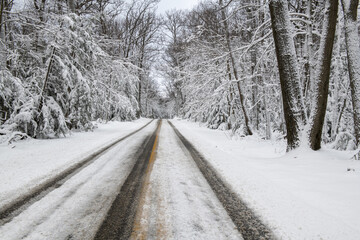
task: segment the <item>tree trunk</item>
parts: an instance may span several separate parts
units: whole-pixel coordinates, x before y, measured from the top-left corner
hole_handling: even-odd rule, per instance
[[[256,51],[253,49],[250,54],[251,56],[251,64],[252,64],[251,68],[252,78],[252,97],[253,117],[253,125],[254,129],[259,130],[259,111],[260,105],[258,97],[259,93],[258,86],[259,82],[258,81],[258,76],[256,76],[255,68],[257,60]]]
[[[345,34],[348,63],[352,101],[353,111],[354,126],[354,130],[356,141],[358,147],[360,143],[360,51],[357,18],[357,11],[359,0],[342,0],[342,5],[344,13],[345,23]]]
[[[142,112],[141,99],[142,83],[142,75],[140,72],[138,87],[138,99],[139,109],[137,114],[138,116],[136,117],[141,117]]]
[[[334,141],[337,134],[337,130],[340,122],[338,121],[339,117],[340,113],[341,115],[340,109],[342,109],[341,104],[343,100],[339,94],[343,77],[341,73],[343,65],[342,66],[341,54],[342,52],[341,47],[342,37],[341,39],[341,34],[343,27],[341,24],[341,20],[340,22],[339,20],[337,28],[337,33],[336,35],[338,36],[335,45],[336,46],[334,50],[335,52],[334,56],[336,56],[334,73],[332,81],[333,85],[334,85],[332,93],[333,93],[332,97],[332,101],[333,103],[331,111],[332,115],[332,120],[331,118],[332,126],[331,137],[332,141]]]
[[[266,139],[270,140],[272,136],[271,136],[272,134],[270,114],[269,110],[270,110],[268,106],[269,97],[270,95],[268,87],[265,86],[263,85],[265,85],[263,81],[262,84],[264,87],[262,88],[263,90],[263,104],[266,122]],[[265,76],[267,75],[266,72],[262,71],[264,77]]]
[[[4,20],[5,16],[4,12],[6,8],[7,2],[6,0],[1,0],[0,11],[0,71],[5,70],[6,66],[7,57],[7,53],[5,43],[5,30],[4,25],[5,27]]]
[[[311,18],[312,6],[312,0],[307,0],[306,14],[308,17],[306,40],[306,54],[305,81],[305,85],[303,90],[305,99],[310,100],[311,98],[311,92],[313,88],[311,86],[315,85],[313,80],[314,78],[313,68],[314,62],[313,64],[314,59],[313,52],[313,37],[312,30],[313,30]],[[310,108],[311,110],[311,105],[308,105]]]
[[[68,8],[69,8],[69,12],[74,13],[75,13],[75,0],[67,0]]]
[[[269,4],[276,53],[279,71],[284,113],[287,133],[287,150],[296,149],[300,144],[300,140],[299,133],[301,132],[306,121],[302,92],[300,86],[300,80],[294,42],[292,36],[292,26],[290,20],[288,9],[288,1],[284,0],[271,0]]]
[[[138,93],[138,98],[139,110],[137,114],[138,116],[136,117],[141,117],[142,115],[142,104],[141,100],[142,90],[142,83],[144,80],[144,72],[145,70],[143,64],[145,52],[144,45],[145,47],[145,43],[143,41],[143,45],[140,59],[139,68],[139,74]]]
[[[318,61],[316,74],[315,78],[315,91],[313,101],[313,105],[311,113],[310,122],[309,140],[310,148],[314,150],[317,150],[321,148],[322,131],[326,112],[328,96],[332,54],[337,20],[338,4],[338,0],[326,0],[325,5],[325,13],[323,27],[323,32],[320,44]]]

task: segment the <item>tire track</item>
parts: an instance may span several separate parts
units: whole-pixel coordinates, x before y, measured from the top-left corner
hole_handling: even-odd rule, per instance
[[[161,124],[161,120],[160,119],[156,131],[144,141],[143,145],[144,147],[140,153],[131,172],[125,181],[119,193],[113,203],[104,221],[98,230],[94,239],[99,240],[128,239],[130,238],[137,212],[141,194],[147,174],[147,170],[150,163],[151,157],[154,153],[157,139]]]
[[[140,240],[148,238],[149,234],[148,230],[149,230],[150,223],[142,224],[141,219],[142,215],[149,216],[151,215],[150,209],[143,209],[147,198],[151,197],[152,194],[150,182],[150,177],[154,164],[156,157],[156,152],[159,142],[159,136],[160,128],[157,128],[157,134],[152,150],[151,154],[148,161],[149,161],[145,173],[145,177],[141,188],[141,192],[139,198],[139,202],[136,213],[130,238],[133,239],[138,239]],[[161,121],[160,126],[161,128]]]
[[[174,131],[191,155],[199,169],[220,201],[235,225],[245,240],[255,240],[276,239],[274,234],[246,204],[237,194],[233,192],[226,182],[224,182],[219,174],[195,148],[177,129],[169,120],[168,122]]]

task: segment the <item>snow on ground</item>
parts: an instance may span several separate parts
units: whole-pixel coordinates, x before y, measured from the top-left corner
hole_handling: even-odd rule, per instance
[[[285,155],[285,143],[276,143],[249,136],[242,139],[232,139],[227,132],[208,129],[192,122],[177,120],[171,120],[179,130],[206,158],[232,187],[256,212],[274,231],[282,239],[360,239],[360,161],[351,160],[351,152],[340,152],[325,148],[317,152],[302,148]]]
[[[168,123],[164,120],[160,132],[159,143],[156,158],[150,178],[150,183],[147,190],[144,204],[142,209],[141,226],[135,227],[138,231],[138,235],[133,235],[134,239],[242,239],[234,224],[210,187],[186,149],[182,144]]]
[[[82,170],[67,181],[60,187],[51,192],[43,198],[36,202],[10,222],[0,227],[0,239],[12,240],[19,239],[26,239],[30,240],[39,239],[50,239],[54,240],[67,239],[92,239],[103,220],[113,201],[131,170],[135,161],[134,156],[140,147],[146,136],[150,135],[156,129],[156,123],[155,121],[146,128],[121,142],[104,154],[99,157],[96,161]],[[99,131],[105,131],[102,137],[110,139],[105,132],[119,131],[116,136],[121,134],[121,130],[126,126],[128,132],[132,128],[137,128],[148,120],[142,120],[135,123],[113,123],[108,126],[102,126]],[[88,133],[86,137],[78,136],[78,138],[84,140],[96,133]],[[76,142],[81,145],[81,141],[73,141],[73,145]],[[124,129],[122,133],[126,133]],[[69,145],[68,148],[72,149]]]
[[[37,185],[47,180],[80,161],[84,158],[90,155],[100,148],[103,147],[117,139],[126,135],[146,124],[151,120],[143,118],[132,122],[109,122],[106,124],[98,124],[98,128],[91,132],[76,132],[65,138],[46,140],[39,140],[33,139],[17,142],[10,145],[5,144],[0,144],[0,208],[12,201]]]
[[[288,154],[284,154],[285,144],[262,140],[256,137],[248,137],[241,139],[232,139],[227,132],[208,129],[187,121],[171,120],[181,133],[198,149],[232,187],[274,231],[282,239],[360,239],[360,161],[350,160],[351,153],[326,149],[316,152],[305,149],[299,149]],[[102,221],[115,196],[130,170],[133,163],[131,157],[140,146],[144,137],[155,129],[155,122],[142,131],[120,143],[58,188],[28,208],[11,222],[0,227],[0,239],[91,239]],[[158,152],[151,177],[144,213],[151,217],[144,223],[151,227],[159,220],[161,229],[155,228],[162,234],[169,236],[189,239],[194,236],[208,239],[239,238],[229,218],[197,169],[195,164],[181,148],[169,126],[164,122],[160,135]],[[89,155],[97,149],[120,137],[124,136],[147,123],[149,119],[141,119],[131,123],[118,123],[100,124],[99,129],[86,133],[76,133],[66,138],[50,140],[29,140],[17,142],[12,145],[0,145],[0,207],[29,189]]]

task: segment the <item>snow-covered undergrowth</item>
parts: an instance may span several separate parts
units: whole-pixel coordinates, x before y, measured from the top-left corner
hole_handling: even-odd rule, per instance
[[[38,184],[40,184],[80,161],[95,151],[119,138],[124,136],[146,124],[150,119],[143,118],[132,122],[108,122],[107,124],[97,123],[98,128],[91,132],[75,132],[65,138],[43,140],[31,139],[16,142],[9,144],[6,142],[0,144],[0,208],[30,190]]]
[[[172,120],[174,124],[179,130],[206,158],[218,171],[231,186],[255,211],[274,231],[282,239],[357,239],[360,234],[360,161],[352,159],[355,151],[337,151],[325,147],[319,151],[315,152],[306,148],[301,148],[285,154],[286,143],[268,141],[255,137],[235,138],[223,131],[209,129],[196,123],[178,120]]]

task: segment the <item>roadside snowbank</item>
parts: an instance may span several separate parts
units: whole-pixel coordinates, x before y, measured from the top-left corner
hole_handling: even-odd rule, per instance
[[[12,201],[28,190],[54,176],[80,161],[87,156],[90,155],[100,148],[107,145],[115,140],[132,132],[146,124],[150,119],[143,118],[132,122],[109,122],[106,124],[98,124],[98,128],[91,132],[76,132],[65,138],[46,140],[40,140],[32,139],[16,142],[9,145],[5,143],[0,145],[0,208],[6,204]]]
[[[351,160],[352,152],[340,152],[325,148],[317,152],[302,148],[285,155],[285,143],[278,143],[262,140],[255,137],[248,137],[237,140],[231,139],[227,132],[207,129],[196,123],[178,120],[171,120],[179,130],[206,158],[232,187],[274,231],[282,239],[359,239],[360,233],[360,161]]]

